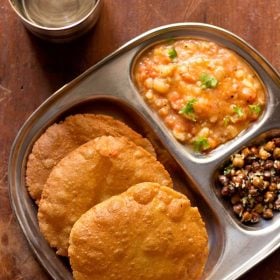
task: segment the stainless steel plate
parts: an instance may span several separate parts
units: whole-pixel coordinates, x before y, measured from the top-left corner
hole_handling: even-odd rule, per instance
[[[227,159],[229,155],[251,142],[264,135],[272,133],[278,134],[279,124],[280,94],[280,79],[277,73],[269,63],[255,50],[240,38],[230,32],[214,26],[197,23],[180,23],[157,28],[141,35],[128,43],[55,93],[38,108],[25,123],[18,134],[11,151],[9,166],[9,174],[10,196],[12,205],[22,229],[32,249],[41,263],[54,279],[73,279],[67,262],[57,256],[40,234],[36,218],[37,208],[27,194],[24,180],[26,159],[34,142],[48,126],[70,114],[80,112],[95,112],[107,113],[123,120],[143,134],[154,134],[153,138],[169,152],[177,166],[176,171],[172,172],[177,190],[187,193],[193,204],[198,206],[206,223],[209,239],[210,253],[204,275],[204,279],[235,279],[264,258],[278,247],[280,243],[280,216],[276,215],[273,220],[252,227],[241,225],[230,212],[217,194],[214,184],[217,168]],[[157,41],[167,39],[171,37],[182,37],[201,38],[214,41],[235,51],[249,63],[261,78],[267,91],[267,106],[261,119],[233,140],[227,143],[206,155],[196,155],[176,141],[157,116],[145,103],[135,88],[131,75],[131,71],[135,59],[140,51]]]

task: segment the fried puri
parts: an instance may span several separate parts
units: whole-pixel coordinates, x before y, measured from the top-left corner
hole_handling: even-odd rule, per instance
[[[138,145],[141,146],[155,156],[154,150],[150,142],[123,123],[108,116],[103,115],[85,114],[78,114],[76,115],[70,116],[60,123],[50,126],[46,131],[35,143],[31,153],[28,158],[26,174],[26,184],[32,198],[38,203],[40,199],[43,187],[46,182],[49,175],[54,166],[64,157],[70,152],[90,140],[104,135],[119,136],[125,136]]]
[[[69,257],[75,280],[109,280],[151,280],[189,280],[200,279],[208,256],[208,239],[206,230],[197,208],[191,207],[189,200],[183,195],[169,188],[153,183],[142,183],[129,188],[126,192],[110,198],[87,211],[74,225],[70,236]]]
[[[66,256],[69,243],[69,235],[72,227],[79,217],[94,205],[99,203],[114,195],[120,194],[128,189],[132,185],[143,182],[153,182],[172,187],[172,182],[168,173],[157,159],[141,147],[124,137],[103,136],[90,141],[74,150],[65,157],[53,168],[45,185],[39,205],[38,215],[40,230],[51,246],[57,248],[57,254]]]

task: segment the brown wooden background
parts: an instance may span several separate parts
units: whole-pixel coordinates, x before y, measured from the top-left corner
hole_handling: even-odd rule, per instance
[[[100,20],[94,29],[84,37],[73,43],[66,45],[54,45],[43,42],[28,33],[10,7],[7,0],[1,0],[0,11],[0,156],[0,280],[17,280],[50,279],[37,262],[29,248],[12,212],[9,202],[7,176],[7,163],[11,144],[21,126],[28,116],[47,98],[56,90],[91,66],[130,39],[147,30],[158,26],[176,22],[187,22],[192,21],[209,23],[228,29],[248,41],[267,58],[278,71],[280,70],[280,0],[274,0],[110,0],[105,0]],[[240,279],[273,280],[280,280],[280,249],[245,275]]]

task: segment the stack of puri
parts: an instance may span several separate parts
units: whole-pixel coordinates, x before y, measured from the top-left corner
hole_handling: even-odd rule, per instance
[[[49,127],[35,143],[28,159],[26,174],[26,185],[31,196],[38,205],[38,219],[40,230],[45,238],[58,255],[69,257],[75,280],[108,279],[114,280],[139,279],[185,280],[200,279],[208,256],[208,241],[206,229],[197,208],[192,207],[188,198],[174,190],[171,177],[162,164],[157,160],[151,143],[122,122],[105,115],[80,114],[67,117],[64,121]]]

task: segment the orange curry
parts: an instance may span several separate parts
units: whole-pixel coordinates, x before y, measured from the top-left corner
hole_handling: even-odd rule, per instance
[[[145,52],[136,63],[134,71],[134,78],[139,91],[146,101],[158,114],[173,134],[176,139],[185,144],[191,144],[195,151],[202,152],[209,151],[235,137],[243,130],[260,117],[265,105],[265,91],[259,79],[254,72],[243,59],[234,52],[213,42],[191,39],[181,39],[158,44]]]

